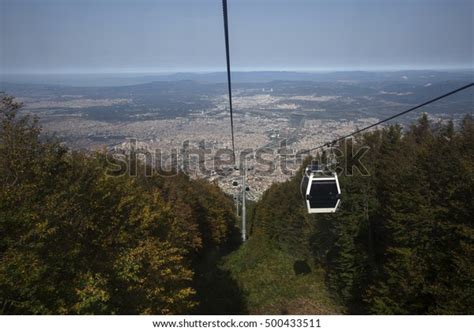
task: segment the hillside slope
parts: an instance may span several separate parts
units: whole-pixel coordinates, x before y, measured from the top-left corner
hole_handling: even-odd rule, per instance
[[[2,96],[0,107],[0,228],[0,314],[183,314],[200,313],[208,310],[208,302],[203,299],[221,291],[228,291],[234,285],[229,278],[222,288],[206,286],[206,275],[217,272],[216,264],[220,256],[238,245],[239,240],[232,200],[215,185],[202,180],[196,181],[182,174],[155,173],[147,176],[148,170],[133,155],[128,159],[130,167],[126,174],[114,174],[115,160],[105,153],[87,153],[70,151],[53,140],[40,135],[41,129],[33,118],[18,115],[19,106],[11,97]]]
[[[230,273],[231,277],[235,279],[241,291],[249,314],[339,314],[344,311],[330,297],[325,287],[324,280],[324,271],[310,262],[300,260],[281,250],[265,239],[255,236],[250,239],[237,250],[224,258],[222,268]]]

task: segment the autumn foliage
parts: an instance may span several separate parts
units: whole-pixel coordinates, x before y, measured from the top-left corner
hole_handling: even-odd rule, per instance
[[[141,171],[135,176],[106,176],[107,161],[104,153],[87,153],[70,151],[53,140],[40,135],[41,131],[35,119],[18,113],[20,106],[10,97],[2,95],[0,112],[0,313],[7,314],[190,314],[201,310],[199,298],[203,296],[200,276],[194,271],[206,260],[212,259],[233,244],[236,232],[232,200],[223,194],[217,186],[200,180],[195,181],[182,174],[172,177],[154,176],[146,178]]]

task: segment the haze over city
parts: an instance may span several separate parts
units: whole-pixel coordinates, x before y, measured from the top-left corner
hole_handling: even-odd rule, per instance
[[[383,70],[418,69],[448,69],[473,68],[473,0],[323,0],[319,1],[299,0],[241,0],[228,2],[232,14],[229,19],[233,71],[262,71],[266,70],[291,71]],[[225,67],[222,26],[222,6],[214,0],[138,0],[134,1],[88,0],[0,0],[0,73],[98,73],[203,72],[222,71]]]

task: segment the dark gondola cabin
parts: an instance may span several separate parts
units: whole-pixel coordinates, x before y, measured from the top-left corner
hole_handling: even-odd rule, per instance
[[[302,190],[303,191],[307,207],[309,213],[333,213],[337,211],[340,201],[341,192],[337,175],[335,172],[326,172],[317,168],[312,167],[308,167],[305,172],[305,176],[303,177]]]

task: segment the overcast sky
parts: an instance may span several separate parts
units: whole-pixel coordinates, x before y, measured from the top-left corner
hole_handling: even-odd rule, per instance
[[[312,70],[438,68],[473,67],[473,0],[229,0],[229,15],[231,46],[231,61],[234,70]],[[225,71],[222,7],[220,0],[0,0],[0,69],[2,73],[140,72]]]

